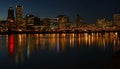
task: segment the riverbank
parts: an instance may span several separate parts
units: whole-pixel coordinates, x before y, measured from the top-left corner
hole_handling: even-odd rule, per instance
[[[57,31],[59,32],[53,31],[10,31],[0,32],[0,34],[46,34],[59,33],[77,33],[75,34],[79,33],[77,34],[82,33],[89,33],[87,34],[96,33],[103,33],[101,34],[107,33],[114,32],[112,33],[118,32],[116,33],[120,34],[120,31],[107,31],[103,30],[101,31]]]

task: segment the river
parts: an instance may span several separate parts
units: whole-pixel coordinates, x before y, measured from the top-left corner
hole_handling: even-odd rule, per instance
[[[114,58],[113,56],[118,52],[120,51],[120,38],[117,36],[120,35],[116,32],[114,33],[105,33],[104,35],[100,33],[93,33],[89,34],[87,33],[73,34],[75,33],[67,34],[64,33],[60,34],[8,34],[0,35],[0,68],[3,69],[51,69],[49,68],[56,69],[70,69],[68,68],[77,69],[89,69],[87,68],[94,69],[104,69],[105,67],[109,67],[109,65],[113,62]]]

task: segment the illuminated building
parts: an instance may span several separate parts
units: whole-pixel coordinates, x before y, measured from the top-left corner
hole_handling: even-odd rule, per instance
[[[115,14],[113,15],[114,23],[116,26],[120,26],[120,14]]]
[[[97,25],[100,27],[105,27],[106,23],[106,19],[104,18],[102,19],[98,19],[97,21]]]
[[[17,22],[21,22],[23,18],[23,6],[19,5],[17,5],[16,8],[16,20]]]
[[[58,22],[61,23],[68,22],[68,17],[64,15],[63,15],[56,16],[59,18]]]
[[[14,9],[11,7],[9,7],[8,12],[7,20],[10,21],[15,19],[14,14]]]
[[[14,10],[13,7],[9,7],[8,12],[7,21],[9,29],[13,28],[14,27],[15,27],[14,21],[15,23],[14,19],[15,20],[14,14]]]
[[[25,18],[26,18],[27,25],[39,25],[40,23],[40,18],[36,17],[35,16],[31,14],[27,14]]]
[[[21,5],[17,5],[16,8],[16,22],[17,28],[22,29],[22,30],[26,28],[26,21],[23,17],[23,6]]]
[[[30,14],[27,14],[25,18],[26,18],[27,25],[34,25],[34,15]]]
[[[65,29],[66,28],[68,23],[70,23],[69,19],[70,18],[64,15],[60,15],[56,17],[59,18],[58,22],[60,30],[61,29]]]
[[[0,22],[0,26],[5,26],[5,25],[7,22],[7,20],[3,20],[1,21]]]
[[[36,17],[35,16],[31,14],[27,14],[25,18],[26,19],[26,23],[27,29],[31,29],[31,27],[35,29],[36,27],[37,29],[38,25],[40,25],[40,18]]]
[[[50,25],[49,25],[51,29],[51,30],[55,31],[58,27],[58,22],[59,18],[49,18]]]
[[[108,27],[113,25],[113,21],[106,21],[106,26]]]

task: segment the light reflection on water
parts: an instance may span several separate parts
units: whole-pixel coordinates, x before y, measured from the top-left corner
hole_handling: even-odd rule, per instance
[[[0,57],[1,57],[4,59],[1,61],[6,62],[6,58],[9,62],[9,63],[22,64],[28,61],[25,61],[31,59],[32,61],[31,56],[33,56],[33,54],[38,55],[39,55],[40,52],[57,53],[59,54],[60,53],[64,53],[70,49],[75,48],[80,49],[84,47],[99,49],[99,48],[101,49],[102,47],[103,51],[104,51],[108,50],[109,52],[109,46],[113,48],[112,49],[113,53],[119,51],[120,49],[120,38],[118,38],[118,34],[116,33],[106,33],[103,35],[100,33],[94,33],[90,34],[86,33],[77,34],[71,33],[73,34],[68,34],[62,33],[64,34],[18,34],[4,35],[0,35]],[[39,54],[34,54],[37,53]],[[72,52],[71,54],[73,54]],[[112,56],[112,53],[111,54]]]

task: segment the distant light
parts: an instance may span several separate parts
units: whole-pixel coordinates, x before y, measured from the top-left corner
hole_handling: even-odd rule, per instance
[[[27,16],[30,16],[30,14],[27,14]]]
[[[58,20],[59,20],[59,18],[55,18]]]
[[[117,36],[118,34],[116,31],[115,35]]]
[[[22,31],[22,29],[18,29],[18,31]]]
[[[14,22],[14,20],[10,20],[10,22]]]

